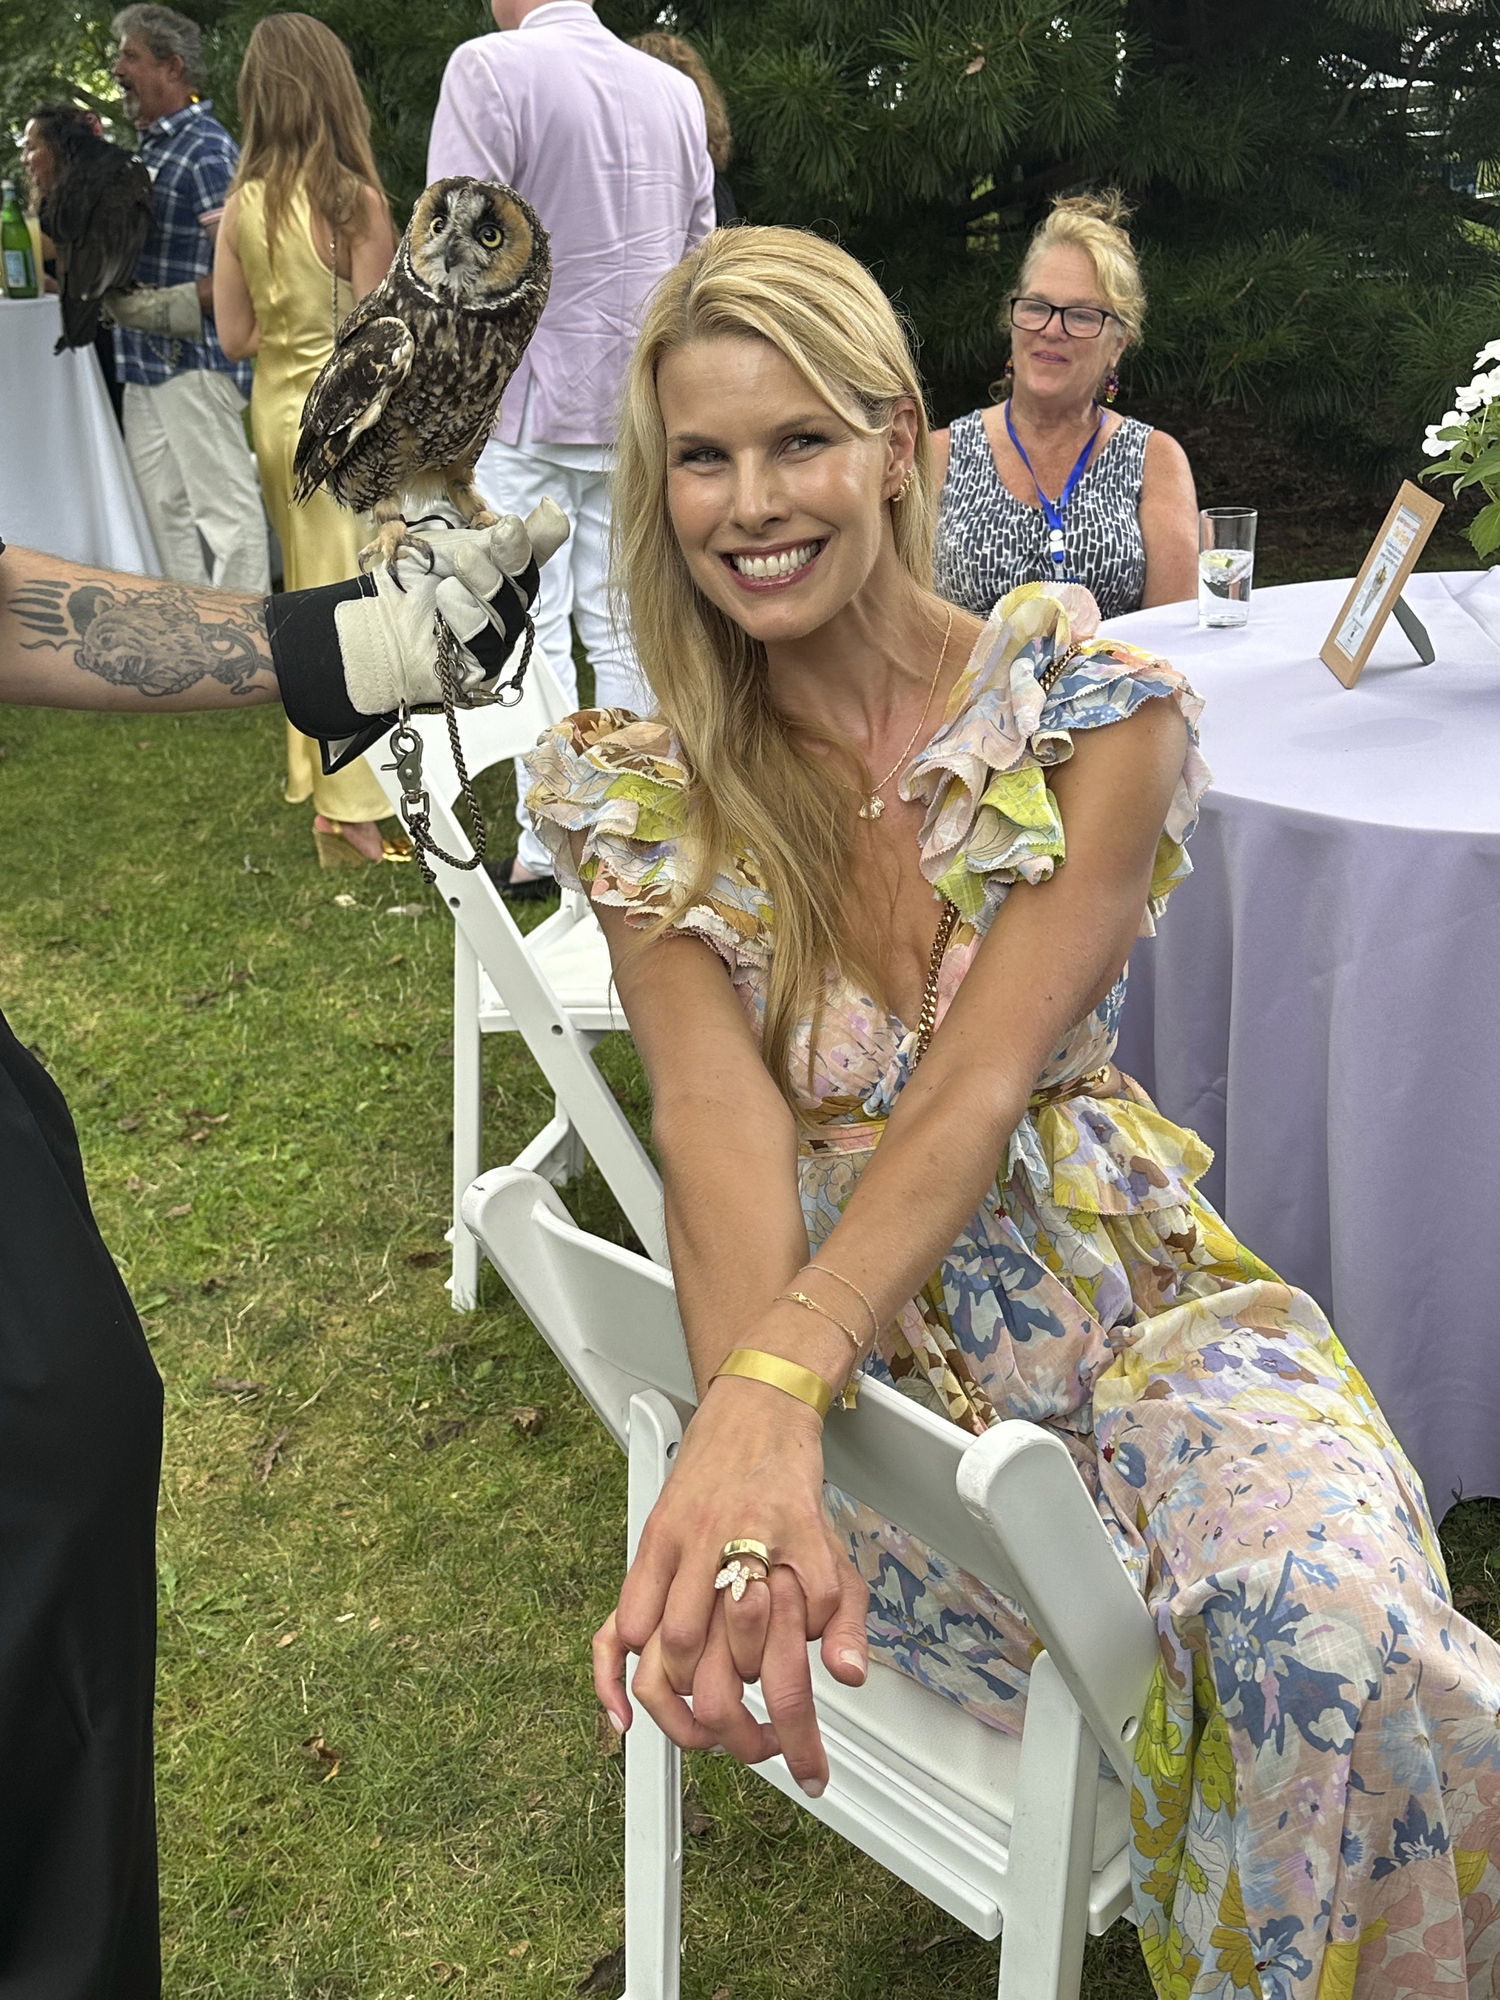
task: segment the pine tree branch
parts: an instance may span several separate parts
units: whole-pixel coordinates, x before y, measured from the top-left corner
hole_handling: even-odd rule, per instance
[[[998,181],[990,190],[974,198],[959,211],[965,222],[971,223],[985,216],[1018,206],[1027,207],[1047,194],[1053,193],[1086,177],[1086,165],[1080,158],[1062,161],[1018,180]]]

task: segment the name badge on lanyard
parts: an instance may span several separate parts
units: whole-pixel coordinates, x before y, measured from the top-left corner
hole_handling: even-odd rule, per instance
[[[1102,409],[1093,431],[1069,474],[1059,500],[1055,504],[1043,489],[1012,423],[1010,403],[1008,398],[1004,407],[1006,427],[1011,440],[1032,478],[1048,529],[1048,547],[1057,580],[1077,581],[1065,576],[1066,561],[1065,514],[1074,492],[1087,467],[1103,423]]]

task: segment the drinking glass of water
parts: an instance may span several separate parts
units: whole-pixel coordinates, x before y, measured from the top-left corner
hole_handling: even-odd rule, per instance
[[[1199,513],[1199,628],[1243,627],[1247,622],[1252,583],[1257,515],[1256,510],[1211,508]]]

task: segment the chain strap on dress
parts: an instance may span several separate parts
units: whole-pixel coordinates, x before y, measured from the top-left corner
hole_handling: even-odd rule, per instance
[[[1042,673],[1036,676],[1037,682],[1044,695],[1049,695],[1063,673],[1083,648],[1083,642],[1074,642],[1052,660]]]
[[[935,1030],[940,972],[947,948],[959,919],[958,908],[945,897],[930,955],[928,971],[918,1023],[916,1046],[912,1062],[913,1072],[926,1054]]]

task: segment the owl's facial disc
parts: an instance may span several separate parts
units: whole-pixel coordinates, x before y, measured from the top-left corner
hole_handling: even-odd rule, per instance
[[[532,250],[531,230],[520,210],[496,191],[479,182],[462,182],[424,197],[413,218],[411,257],[416,275],[440,298],[470,309],[499,303],[525,272]]]
[[[769,646],[808,637],[865,595],[901,587],[888,502],[910,461],[913,412],[898,410],[889,428],[865,435],[829,406],[777,348],[756,338],[726,337],[691,341],[664,356],[657,372],[658,397],[667,437],[667,502],[680,548],[697,588],[747,632]]]

